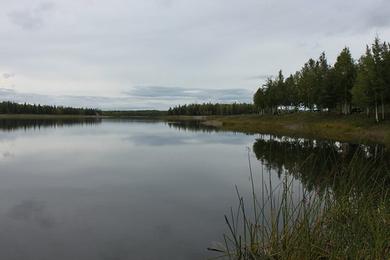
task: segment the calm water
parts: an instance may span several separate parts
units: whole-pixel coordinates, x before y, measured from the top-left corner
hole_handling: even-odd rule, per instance
[[[229,132],[216,132],[209,128],[201,128],[195,124],[186,125],[160,122],[123,120],[83,121],[54,121],[50,120],[26,121],[0,120],[0,259],[68,260],[111,259],[205,259],[211,255],[206,248],[221,240],[226,228],[223,217],[236,202],[235,184],[245,197],[249,192],[248,150],[255,176],[259,176],[265,169],[269,169],[267,177],[276,185],[281,182],[284,173],[311,154],[324,151],[339,160],[347,160],[355,149],[363,150],[362,159],[387,154],[381,146],[361,146],[264,135],[248,135]],[[313,188],[318,180],[327,177],[312,175],[304,171],[289,175],[297,188]],[[326,168],[326,163],[319,166]]]

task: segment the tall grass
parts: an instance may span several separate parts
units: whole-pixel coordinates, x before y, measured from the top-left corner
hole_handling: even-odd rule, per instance
[[[280,183],[274,187],[271,178],[271,169],[262,168],[261,179],[258,184],[254,177],[250,160],[248,155],[251,190],[251,199],[247,202],[236,187],[238,206],[236,210],[231,209],[230,214],[225,216],[228,232],[223,235],[223,243],[208,249],[217,252],[217,258],[230,259],[390,259],[390,217],[389,172],[387,168],[374,161],[370,163],[357,161],[358,156],[354,156],[347,167],[341,168],[337,165],[332,169],[334,178],[333,184],[323,189],[309,191],[303,187],[297,188],[297,181],[288,174],[284,174]]]

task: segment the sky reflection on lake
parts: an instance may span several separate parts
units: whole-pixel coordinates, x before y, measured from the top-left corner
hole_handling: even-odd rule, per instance
[[[214,241],[219,241],[224,230],[223,216],[235,200],[234,185],[241,185],[245,190],[248,182],[247,147],[252,145],[254,138],[243,134],[180,131],[160,122],[126,121],[106,120],[102,122],[61,126],[56,124],[39,127],[14,127],[0,132],[0,230],[0,259],[202,259],[208,255],[206,248]]]
[[[248,164],[248,148],[254,151],[249,153],[257,185],[265,173],[266,182],[278,186],[287,171],[296,191],[302,190],[302,183],[309,188],[317,185],[318,181],[327,182],[323,174],[312,175],[308,172],[293,172],[294,165],[311,153],[325,152],[335,154],[336,160],[343,160],[359,146],[302,139],[292,139],[267,135],[247,135],[239,133],[216,131],[210,128],[155,121],[135,120],[104,120],[84,122],[0,121],[0,259],[55,259],[59,260],[78,259],[82,260],[97,259],[204,259],[211,255],[206,249],[216,241],[221,241],[226,228],[224,218],[231,207],[237,205],[235,184],[246,199],[250,194],[250,188]],[[385,150],[368,146],[362,149],[369,155]]]

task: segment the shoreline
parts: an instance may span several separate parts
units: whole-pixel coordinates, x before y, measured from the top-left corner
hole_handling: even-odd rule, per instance
[[[36,114],[0,114],[0,119],[18,119],[22,120],[37,119],[113,119],[138,118],[167,121],[199,121],[206,126],[211,126],[222,130],[246,133],[272,134],[296,137],[328,139],[330,140],[357,143],[376,143],[383,144],[390,147],[390,122],[389,120],[376,124],[373,118],[367,118],[362,115],[357,115],[343,116],[334,114],[314,113],[291,113],[293,114],[271,115],[256,115],[252,114],[246,115],[212,116],[186,116],[182,115],[178,116],[169,115],[159,116],[116,116],[74,115],[58,115]]]
[[[333,114],[293,113],[294,114],[272,115],[243,115],[221,116],[166,116],[163,120],[170,121],[201,121],[203,125],[212,126],[222,130],[246,133],[275,134],[295,137],[329,139],[330,140],[357,143],[376,143],[383,144],[390,147],[390,120],[376,124],[372,118],[366,118],[361,115],[342,116]]]

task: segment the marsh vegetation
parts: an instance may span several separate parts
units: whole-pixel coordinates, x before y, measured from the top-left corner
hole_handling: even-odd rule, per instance
[[[372,146],[335,143],[273,136],[256,140],[252,148],[258,160],[262,162],[260,170],[253,169],[249,160],[250,183],[252,192],[245,200],[237,188],[238,206],[225,216],[227,231],[223,236],[222,243],[209,249],[218,252],[220,257],[228,259],[338,259],[342,258],[355,259],[386,259],[390,254],[390,198],[389,194],[390,176],[390,158],[385,148],[377,145]],[[276,184],[272,182],[271,174],[278,174],[282,181]]]

